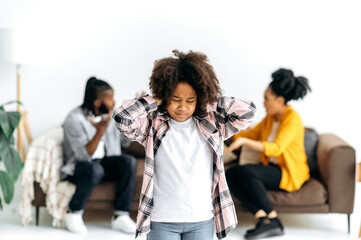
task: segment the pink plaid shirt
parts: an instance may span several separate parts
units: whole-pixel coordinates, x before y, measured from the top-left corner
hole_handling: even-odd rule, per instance
[[[212,105],[208,105],[206,117],[201,118],[197,117],[193,117],[198,129],[213,149],[213,173],[212,192],[214,211],[214,221],[217,237],[220,239],[225,238],[228,233],[236,227],[237,223],[237,219],[233,202],[226,182],[223,163],[223,141],[229,138],[238,132],[247,128],[253,120],[256,109],[254,104],[250,101],[244,100],[239,100],[234,98],[222,97]],[[146,154],[143,181],[137,218],[136,236],[146,234],[151,231],[150,226],[150,216],[153,205],[153,180],[154,162],[155,156],[163,138],[169,127],[169,116],[166,114],[161,114],[157,111],[158,107],[156,101],[150,96],[145,96],[133,100],[129,100],[119,107],[114,109],[113,116],[117,128],[125,135],[132,140],[140,143],[146,148]]]

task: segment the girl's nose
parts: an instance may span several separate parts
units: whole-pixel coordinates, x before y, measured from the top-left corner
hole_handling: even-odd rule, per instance
[[[183,104],[182,103],[179,107],[179,110],[185,110],[186,108],[187,107]]]

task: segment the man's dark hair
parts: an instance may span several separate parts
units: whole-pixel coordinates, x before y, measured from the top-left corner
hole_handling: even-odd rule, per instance
[[[106,82],[95,77],[90,77],[87,82],[85,92],[83,104],[80,107],[95,114],[94,111],[94,102],[99,96],[102,92],[108,90],[112,90],[112,87]]]

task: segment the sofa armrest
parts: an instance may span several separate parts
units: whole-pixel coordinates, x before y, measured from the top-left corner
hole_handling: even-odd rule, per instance
[[[317,150],[318,167],[320,172],[320,177],[328,192],[329,211],[336,213],[352,213],[353,211],[355,190],[355,149],[352,147],[339,137],[333,134],[320,134]]]

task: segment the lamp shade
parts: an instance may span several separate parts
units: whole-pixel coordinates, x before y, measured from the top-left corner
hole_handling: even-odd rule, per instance
[[[0,27],[0,62],[7,63],[15,63],[14,42],[14,31],[11,29],[1,29]]]

